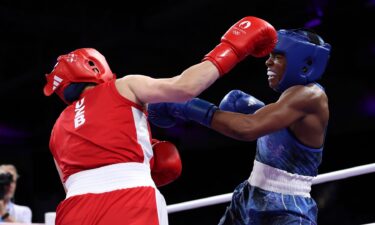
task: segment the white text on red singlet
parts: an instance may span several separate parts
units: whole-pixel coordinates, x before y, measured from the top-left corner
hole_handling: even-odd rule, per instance
[[[81,100],[76,103],[75,108],[75,112],[74,127],[77,128],[85,123],[85,117],[84,113],[85,113],[84,109],[85,107],[84,102],[84,98],[81,99]]]

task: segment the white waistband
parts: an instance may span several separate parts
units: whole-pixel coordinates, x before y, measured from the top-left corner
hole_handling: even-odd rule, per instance
[[[283,194],[294,195],[300,195],[306,197],[310,197],[310,194],[313,177],[311,176],[306,176],[295,174],[290,173],[286,171],[272,167],[262,163],[255,160],[252,172],[248,180],[251,185],[258,187],[265,190]]]
[[[156,187],[151,177],[150,173],[150,169],[147,165],[139,163],[120,163],[118,164],[110,165],[88,170],[82,171],[74,174],[70,176],[65,183],[65,186],[67,190],[67,194],[66,198],[72,197],[72,196],[90,193],[102,193],[122,189],[143,186],[149,186]]]

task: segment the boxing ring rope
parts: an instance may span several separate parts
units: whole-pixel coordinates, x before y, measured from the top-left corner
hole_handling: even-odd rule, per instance
[[[313,185],[332,181],[339,180],[361,175],[375,172],[375,163],[364,165],[341,170],[331,172],[323,174],[321,174],[316,177],[312,180]],[[168,205],[167,208],[169,214],[176,212],[188,210],[207,206],[214,205],[231,201],[232,193],[226,193],[228,194],[223,194],[215,196],[194,200]],[[55,225],[55,221],[56,213],[54,212],[46,212],[45,215],[45,223],[41,225]],[[365,225],[375,225],[375,223],[362,224]],[[32,224],[35,225],[40,225],[38,224]]]
[[[331,172],[319,175],[313,179],[313,185],[327,182],[332,181],[339,180],[351,177],[375,172],[375,163],[371,163],[373,164],[369,164],[350,168]],[[169,214],[176,212],[203,207],[211,205],[221,204],[222,203],[231,201],[232,193],[226,193],[228,194],[223,194],[205,198],[194,200],[168,205],[167,208]]]

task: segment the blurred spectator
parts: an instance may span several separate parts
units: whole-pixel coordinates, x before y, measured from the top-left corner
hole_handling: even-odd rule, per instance
[[[0,222],[10,222],[27,223],[31,223],[32,217],[32,213],[31,209],[27,206],[18,205],[14,203],[14,197],[19,176],[17,170],[15,166],[11,164],[4,164],[0,166]]]

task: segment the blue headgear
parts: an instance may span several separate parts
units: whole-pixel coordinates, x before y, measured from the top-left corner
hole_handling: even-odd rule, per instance
[[[281,92],[294,85],[305,85],[314,81],[315,81],[321,77],[327,65],[331,48],[330,44],[324,43],[323,39],[319,36],[306,30],[300,29],[286,30],[282,29],[278,31],[278,41],[274,51],[276,53],[281,53],[285,55],[287,62],[285,72],[281,81],[280,81],[276,90]]]

